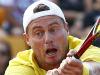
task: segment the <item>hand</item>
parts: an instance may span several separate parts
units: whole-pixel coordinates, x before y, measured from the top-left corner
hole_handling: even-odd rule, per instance
[[[64,61],[63,60],[59,68],[58,69],[59,75],[82,75],[83,67],[82,62],[79,60],[75,58],[71,57],[67,57]]]
[[[67,55],[67,58],[62,61],[62,63],[61,63],[59,68],[57,69],[55,69],[47,71],[47,74],[45,75],[82,75],[83,67],[82,62],[79,60],[72,57],[76,52],[77,51],[70,50]]]

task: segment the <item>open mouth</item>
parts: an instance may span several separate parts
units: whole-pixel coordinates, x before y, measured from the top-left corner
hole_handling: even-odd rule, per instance
[[[52,49],[47,49],[46,52],[47,55],[52,56],[56,55],[57,51],[57,49],[55,48],[50,48]]]

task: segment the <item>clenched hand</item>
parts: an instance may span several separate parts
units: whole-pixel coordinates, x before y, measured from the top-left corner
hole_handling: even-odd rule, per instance
[[[63,60],[59,68],[58,67],[58,71],[59,75],[82,75],[83,67],[82,62],[79,60],[72,57],[68,57],[64,60]]]
[[[51,70],[48,71],[46,75],[82,75],[83,67],[83,65],[81,61],[80,60],[73,57],[72,56],[77,52],[72,51],[68,51],[70,52],[66,55],[69,56],[61,62],[63,63],[61,63],[59,68]]]

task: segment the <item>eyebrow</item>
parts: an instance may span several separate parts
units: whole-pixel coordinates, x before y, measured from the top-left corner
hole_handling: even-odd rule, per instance
[[[58,23],[54,21],[55,22],[52,22],[49,26],[49,27],[53,26],[57,26],[60,24]],[[54,24],[58,24],[58,25],[54,25]]]
[[[36,26],[31,29],[34,30],[38,28],[43,28],[40,26]]]

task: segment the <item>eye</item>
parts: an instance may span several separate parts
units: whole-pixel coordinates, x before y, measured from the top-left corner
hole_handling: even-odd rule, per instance
[[[50,29],[50,32],[55,32],[57,30],[55,29]]]
[[[60,30],[59,28],[52,28],[51,27],[50,32],[54,33]]]
[[[44,33],[43,31],[39,31],[35,33],[35,36],[40,37],[41,37],[45,34]]]

